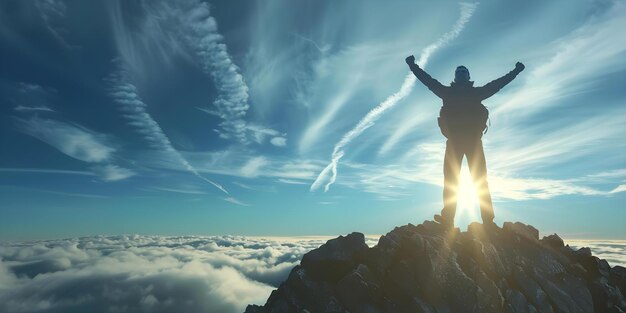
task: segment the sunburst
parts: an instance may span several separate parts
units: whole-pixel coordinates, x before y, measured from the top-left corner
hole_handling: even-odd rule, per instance
[[[477,209],[479,202],[475,185],[474,185],[468,166],[463,166],[461,171],[459,184],[457,192],[457,216],[463,218],[466,216],[472,221],[478,221]]]

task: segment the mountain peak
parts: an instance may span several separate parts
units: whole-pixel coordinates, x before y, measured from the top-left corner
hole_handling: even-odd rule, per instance
[[[366,245],[363,233],[354,233],[333,239],[304,255],[300,265],[293,268],[286,281],[273,291],[264,306],[249,305],[245,313],[313,312],[382,312],[421,312],[426,313],[493,312],[626,312],[626,269],[620,266],[610,267],[606,261],[593,256],[588,248],[572,249],[556,234],[539,239],[539,231],[532,226],[517,222],[505,222],[502,228],[471,223],[465,233],[456,228],[448,231],[435,222],[426,221],[418,226],[410,224],[398,227],[380,238],[377,245],[371,248]]]

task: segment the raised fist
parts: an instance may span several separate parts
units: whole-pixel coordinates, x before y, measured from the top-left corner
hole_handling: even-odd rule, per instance
[[[405,60],[406,63],[410,65],[415,63],[415,57],[413,55],[409,55],[411,56],[408,56]]]
[[[524,64],[520,63],[522,62],[517,62],[515,66],[516,69],[520,71],[524,70],[525,68]]]

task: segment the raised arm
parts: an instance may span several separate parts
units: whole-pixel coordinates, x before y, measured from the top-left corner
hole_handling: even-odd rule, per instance
[[[478,87],[480,91],[481,97],[482,99],[486,99],[492,96],[509,83],[526,67],[521,63],[517,61],[515,68],[511,71],[505,75],[497,79],[490,82],[482,87]]]
[[[418,79],[430,90],[436,95],[442,99],[443,90],[446,88],[440,82],[433,78],[415,63],[415,57],[412,55],[404,59],[409,66],[411,70]]]

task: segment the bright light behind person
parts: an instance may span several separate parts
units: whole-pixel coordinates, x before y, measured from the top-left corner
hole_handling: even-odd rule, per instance
[[[463,166],[461,171],[459,184],[457,194],[457,212],[459,219],[458,224],[468,224],[474,221],[480,221],[479,217],[477,213],[477,209],[479,202],[476,187],[473,182],[468,166]],[[466,222],[462,220],[468,220]]]

